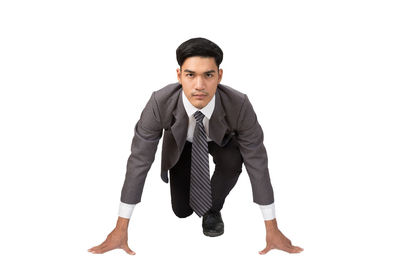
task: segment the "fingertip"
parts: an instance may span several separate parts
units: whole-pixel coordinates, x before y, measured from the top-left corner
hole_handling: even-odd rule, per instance
[[[125,250],[127,254],[131,255],[135,255],[136,253],[133,251],[129,249],[127,250]]]

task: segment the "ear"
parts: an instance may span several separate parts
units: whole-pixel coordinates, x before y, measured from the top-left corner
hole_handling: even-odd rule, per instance
[[[177,68],[176,70],[177,74],[177,78],[179,83],[182,84],[181,79],[181,73],[180,68]]]
[[[221,80],[223,75],[223,69],[219,69],[218,73],[219,71],[219,75],[218,82],[219,84]]]

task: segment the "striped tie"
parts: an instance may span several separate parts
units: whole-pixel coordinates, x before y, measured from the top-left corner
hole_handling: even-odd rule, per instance
[[[196,124],[193,137],[191,156],[191,171],[190,194],[190,201],[189,203],[192,208],[199,217],[203,216],[212,206],[211,186],[210,181],[209,169],[208,148],[207,138],[203,122],[204,114],[197,110],[194,114],[196,120]]]

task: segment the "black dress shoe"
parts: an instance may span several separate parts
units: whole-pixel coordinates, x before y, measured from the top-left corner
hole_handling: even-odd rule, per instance
[[[207,213],[203,215],[203,219],[202,223],[203,231],[204,235],[211,237],[221,236],[224,232],[224,224],[220,212],[212,212],[208,211]]]

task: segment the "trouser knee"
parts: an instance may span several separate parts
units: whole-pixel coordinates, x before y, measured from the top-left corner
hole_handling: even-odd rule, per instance
[[[173,206],[172,208],[175,215],[180,218],[185,218],[189,216],[193,213],[193,210],[191,209],[184,209],[186,210],[179,209]]]

